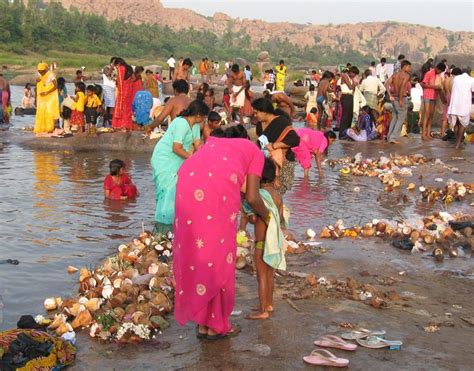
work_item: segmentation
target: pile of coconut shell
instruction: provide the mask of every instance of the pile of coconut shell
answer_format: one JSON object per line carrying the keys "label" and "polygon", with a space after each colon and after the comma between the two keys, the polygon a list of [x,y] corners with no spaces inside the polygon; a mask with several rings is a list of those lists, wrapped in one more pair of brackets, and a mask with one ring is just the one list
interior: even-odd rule
{"label": "pile of coconut shell", "polygon": [[465,199],[466,195],[474,194],[474,184],[467,184],[449,179],[446,184],[444,188],[430,187],[420,186],[419,189],[423,201],[430,202],[434,202],[440,200],[447,204],[451,203],[454,201],[461,201]]}
{"label": "pile of coconut shell", "polygon": [[431,215],[411,224],[405,221],[397,222],[391,222],[383,220],[375,220],[362,226],[357,226],[346,227],[342,220],[338,220],[335,224],[324,227],[320,233],[319,237],[337,239],[345,237],[381,237],[391,239],[394,246],[406,250],[410,249],[414,252],[422,252],[427,250],[427,246],[433,246],[432,253],[440,261],[447,251],[452,258],[458,256],[458,242],[462,242],[462,246],[474,249],[474,239],[472,232],[474,226],[473,217],[458,213],[452,215],[447,212],[435,212]]}
{"label": "pile of coconut shell", "polygon": [[[45,300],[45,308],[53,319],[48,329],[55,331],[58,336],[80,329],[88,328],[91,336],[105,340],[126,342],[148,340],[152,337],[154,332],[165,328],[169,325],[164,318],[172,309],[174,289],[170,261],[172,254],[172,235],[153,237],[150,233],[144,232],[130,243],[120,245],[116,254],[105,259],[100,266],[92,270],[85,268],[80,269],[78,282],[79,286],[79,295],[63,300],[59,298],[49,298]],[[79,271],[73,267],[68,267],[68,273]]]}
{"label": "pile of coconut shell", "polygon": [[337,165],[344,165],[340,170],[340,173],[347,175],[375,177],[385,173],[391,173],[397,175],[411,175],[411,171],[410,168],[427,163],[429,160],[424,156],[420,154],[411,155],[407,156],[391,155],[390,158],[382,156],[377,159],[362,159],[361,155],[357,154],[354,158],[348,157],[328,161],[329,166],[334,167]]}
{"label": "pile of coconut shell", "polygon": [[[400,297],[397,291],[393,289],[386,289],[378,288],[372,284],[360,282],[353,278],[349,277],[345,279],[341,279],[321,277],[317,277],[312,274],[303,275],[295,277],[289,273],[292,281],[284,277],[280,279],[281,290],[285,291],[283,296],[292,300],[296,300],[307,299],[318,296],[322,297],[345,298],[356,301],[360,301],[377,309],[385,309],[395,302],[399,301]],[[379,280],[381,285],[391,285],[399,281],[397,278],[387,277]]]}

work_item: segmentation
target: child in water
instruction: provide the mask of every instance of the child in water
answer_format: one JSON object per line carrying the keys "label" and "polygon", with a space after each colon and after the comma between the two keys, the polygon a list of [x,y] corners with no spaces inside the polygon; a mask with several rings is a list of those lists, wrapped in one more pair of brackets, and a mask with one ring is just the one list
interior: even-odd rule
{"label": "child in water", "polygon": [[269,219],[265,221],[257,217],[245,201],[243,206],[250,222],[255,225],[255,252],[254,259],[257,271],[258,289],[260,306],[256,313],[249,315],[246,319],[257,320],[268,319],[274,310],[273,302],[274,280],[274,275],[275,269],[286,269],[285,253],[286,247],[286,243],[282,229],[285,225],[283,214],[283,202],[281,196],[275,189],[273,185],[276,175],[276,167],[274,163],[271,159],[266,159],[262,173],[260,194],[264,202],[270,213]]}
{"label": "child in water", "polygon": [[125,200],[134,199],[138,194],[137,188],[132,182],[131,178],[125,171],[125,163],[119,159],[115,159],[110,162],[109,166],[110,170],[110,174],[105,177],[104,182],[104,196],[109,199],[116,200]]}

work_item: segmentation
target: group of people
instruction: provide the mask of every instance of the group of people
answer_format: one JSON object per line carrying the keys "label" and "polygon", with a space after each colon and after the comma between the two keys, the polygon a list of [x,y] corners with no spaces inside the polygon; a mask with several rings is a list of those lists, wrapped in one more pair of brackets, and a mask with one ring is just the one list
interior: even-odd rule
{"label": "group of people", "polygon": [[160,74],[139,66],[133,67],[129,65],[120,57],[113,57],[108,65],[102,69],[103,84],[85,84],[87,79],[82,70],[78,70],[73,80],[74,88],[74,95],[68,95],[65,78],[56,78],[54,71],[47,63],[38,63],[38,77],[36,83],[35,94],[32,94],[28,83],[25,89],[22,105],[25,109],[34,101],[33,97],[36,95],[36,116],[34,132],[40,136],[63,136],[74,132],[83,133],[94,133],[100,117],[103,127],[110,127],[116,130],[128,131],[151,122],[158,107],[162,106],[161,96],[163,96],[162,79]]}
{"label": "group of people", "polygon": [[[359,79],[360,72],[358,68],[349,64],[340,72],[325,71],[318,81],[312,79],[308,92],[305,96],[306,102],[306,121],[308,126],[324,130],[334,125],[339,131],[339,139],[348,139],[358,141],[368,141],[376,139],[385,139],[390,143],[397,144],[400,136],[405,134],[410,130],[414,131],[421,130],[421,140],[432,140],[431,128],[435,104],[440,104],[443,110],[441,132],[441,137],[446,136],[448,122],[456,137],[456,148],[459,148],[463,140],[465,127],[469,124],[469,116],[471,108],[472,80],[468,66],[462,70],[453,65],[448,67],[445,59],[434,67],[432,58],[423,65],[420,76],[413,74],[411,63],[401,54],[394,65],[389,67],[383,57],[377,66],[374,61]],[[404,126],[407,120],[409,125]]]}

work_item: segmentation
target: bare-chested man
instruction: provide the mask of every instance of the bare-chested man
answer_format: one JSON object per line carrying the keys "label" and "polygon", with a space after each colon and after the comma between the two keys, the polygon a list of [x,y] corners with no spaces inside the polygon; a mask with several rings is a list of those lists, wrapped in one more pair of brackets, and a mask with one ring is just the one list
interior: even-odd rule
{"label": "bare-chested man", "polygon": [[160,126],[167,117],[170,116],[171,120],[170,122],[176,117],[184,110],[188,107],[192,100],[188,95],[189,91],[189,85],[184,79],[173,81],[174,97],[170,98],[162,111],[159,115],[154,121],[154,122],[146,127],[147,131],[150,132],[156,127]]}
{"label": "bare-chested man", "polygon": [[444,80],[442,82],[442,86],[443,96],[445,100],[445,102],[443,102],[443,106],[444,106],[442,119],[441,126],[441,133],[440,131],[441,138],[445,135],[448,128],[448,121],[447,108],[449,107],[453,81],[454,77],[455,76],[451,73],[447,73],[445,76]]}
{"label": "bare-chested man", "polygon": [[190,69],[193,65],[192,60],[191,62],[190,58],[183,59],[183,63],[176,68],[173,75],[173,82],[179,80],[184,80],[189,83],[189,77]]}
{"label": "bare-chested man", "polygon": [[245,76],[243,71],[241,71],[238,64],[233,64],[231,70],[227,83],[229,89],[230,95],[230,106],[233,108],[238,108],[239,112],[239,116],[242,116],[245,99]]}
{"label": "bare-chested man", "polygon": [[326,124],[328,117],[324,104],[328,102],[329,93],[333,92],[332,89],[331,82],[336,76],[330,71],[325,71],[322,76],[321,80],[319,82],[317,92],[317,99],[316,97],[318,111],[319,113],[317,119],[317,126],[321,131],[321,126],[326,128]]}
{"label": "bare-chested man", "polygon": [[393,105],[392,119],[390,123],[387,139],[389,143],[398,144],[397,140],[400,136],[403,123],[407,115],[408,99],[411,89],[410,77],[411,67],[411,63],[404,59],[401,63],[401,70],[391,76],[387,82],[386,87]]}
{"label": "bare-chested man", "polygon": [[268,90],[264,90],[264,96],[269,99],[271,99],[272,102],[277,104],[277,107],[287,113],[290,117],[291,119],[294,115],[295,111],[295,107],[293,103],[289,97],[283,92],[276,92],[272,93]]}

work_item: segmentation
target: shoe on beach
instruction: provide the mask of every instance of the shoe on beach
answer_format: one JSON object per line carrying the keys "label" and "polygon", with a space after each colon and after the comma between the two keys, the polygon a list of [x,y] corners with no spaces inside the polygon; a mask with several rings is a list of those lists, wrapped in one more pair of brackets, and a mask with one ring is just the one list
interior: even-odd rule
{"label": "shoe on beach", "polygon": [[364,347],[373,349],[388,348],[391,350],[400,350],[403,343],[400,341],[386,340],[376,336],[371,336],[371,337],[364,339],[360,339],[362,338],[356,339],[356,340],[358,344]]}
{"label": "shoe on beach", "polygon": [[366,329],[361,328],[350,332],[341,334],[341,338],[347,340],[353,340],[366,338],[371,336],[375,336],[382,337],[387,333],[383,330],[373,330],[373,331]]}
{"label": "shoe on beach", "polygon": [[331,348],[344,350],[349,351],[354,351],[357,349],[357,345],[349,343],[345,341],[339,337],[331,335],[325,335],[318,338],[319,339],[314,342],[314,345],[325,348]]}
{"label": "shoe on beach", "polygon": [[349,359],[339,358],[332,353],[324,349],[317,349],[312,351],[310,355],[302,358],[307,363],[312,365],[321,366],[338,367],[342,368],[343,367],[347,367],[349,363]]}
{"label": "shoe on beach", "polygon": [[206,339],[209,340],[218,340],[233,337],[237,335],[241,332],[241,327],[238,325],[233,325],[231,330],[225,334],[207,335],[206,334]]}

